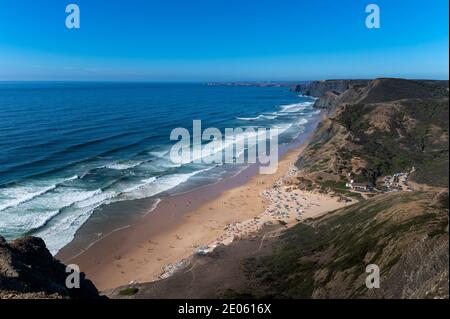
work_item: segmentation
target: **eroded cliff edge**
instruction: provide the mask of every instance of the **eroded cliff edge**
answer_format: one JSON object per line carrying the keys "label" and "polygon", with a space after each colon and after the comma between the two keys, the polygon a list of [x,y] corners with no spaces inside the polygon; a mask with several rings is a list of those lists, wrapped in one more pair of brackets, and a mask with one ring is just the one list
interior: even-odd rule
{"label": "eroded cliff edge", "polygon": [[66,279],[69,274],[66,270],[66,266],[54,258],[48,250],[43,240],[35,237],[25,237],[9,242],[0,236],[0,299],[93,299],[102,298],[96,288],[91,281],[87,279],[83,273],[79,273],[79,288],[74,288],[70,289],[66,287]]}

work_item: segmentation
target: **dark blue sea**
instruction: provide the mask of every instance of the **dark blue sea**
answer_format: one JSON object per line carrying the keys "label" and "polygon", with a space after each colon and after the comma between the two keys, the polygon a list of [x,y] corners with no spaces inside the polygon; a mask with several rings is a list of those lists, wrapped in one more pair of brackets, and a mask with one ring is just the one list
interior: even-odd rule
{"label": "dark blue sea", "polygon": [[73,239],[75,233],[98,208],[113,202],[143,198],[157,198],[198,185],[214,182],[242,169],[246,165],[189,163],[181,165],[170,160],[169,149],[176,141],[170,141],[170,132],[177,127],[182,127],[192,130],[192,120],[202,120],[202,127],[230,128],[243,127],[275,127],[279,129],[279,143],[288,143],[300,135],[310,119],[319,112],[312,108],[313,99],[299,96],[286,87],[209,86],[201,84],[111,83],[16,83],[2,82],[0,86],[0,234],[10,239],[27,234],[43,237],[51,251],[55,253]]}

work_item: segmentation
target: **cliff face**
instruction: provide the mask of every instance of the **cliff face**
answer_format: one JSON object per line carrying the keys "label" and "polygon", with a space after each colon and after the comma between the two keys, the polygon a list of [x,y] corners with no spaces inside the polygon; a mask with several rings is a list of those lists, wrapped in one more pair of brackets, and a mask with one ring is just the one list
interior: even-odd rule
{"label": "cliff face", "polygon": [[310,83],[306,84],[298,84],[292,89],[296,92],[306,95],[320,98],[328,92],[332,92],[340,94],[353,87],[358,86],[366,86],[370,80],[326,80],[322,81],[314,81]]}
{"label": "cliff face", "polygon": [[65,284],[68,273],[66,273],[66,266],[61,263],[52,256],[46,247],[42,239],[34,237],[26,237],[9,242],[0,236],[0,299],[35,299],[39,298],[62,299],[84,299],[101,298],[97,290],[90,280],[85,278],[84,274],[80,272],[80,288],[68,289]]}
{"label": "cliff face", "polygon": [[326,109],[329,114],[333,114],[338,106],[343,104],[370,103],[382,103],[405,99],[428,99],[448,96],[448,81],[416,80],[383,78],[372,80],[338,80],[316,81],[306,84],[300,84],[294,87],[294,91],[307,95],[313,96],[318,98],[314,106],[317,108]]}

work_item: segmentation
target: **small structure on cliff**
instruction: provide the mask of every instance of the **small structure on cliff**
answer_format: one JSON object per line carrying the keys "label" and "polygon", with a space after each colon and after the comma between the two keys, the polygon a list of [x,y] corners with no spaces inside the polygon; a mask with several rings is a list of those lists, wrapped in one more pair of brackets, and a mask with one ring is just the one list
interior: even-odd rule
{"label": "small structure on cliff", "polygon": [[350,188],[351,190],[367,192],[372,190],[373,186],[369,183],[357,183],[353,181],[355,180],[351,180],[350,183],[346,183],[346,187]]}

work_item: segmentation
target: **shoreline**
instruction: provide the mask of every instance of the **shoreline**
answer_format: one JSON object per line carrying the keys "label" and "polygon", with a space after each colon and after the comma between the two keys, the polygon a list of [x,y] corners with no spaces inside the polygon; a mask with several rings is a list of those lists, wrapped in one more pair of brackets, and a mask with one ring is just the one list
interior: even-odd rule
{"label": "shoreline", "polygon": [[[180,265],[182,260],[190,257],[197,249],[213,248],[219,244],[230,244],[233,240],[247,236],[258,230],[266,223],[283,219],[287,227],[295,225],[299,219],[297,215],[283,216],[273,216],[266,211],[270,204],[270,195],[268,191],[273,190],[273,185],[286,176],[307,144],[322,117],[320,115],[310,130],[296,141],[285,146],[281,153],[277,173],[270,175],[259,175],[257,165],[252,165],[236,175],[213,184],[200,187],[194,190],[164,198],[150,214],[145,214],[130,224],[114,230],[91,243],[87,248],[82,249],[74,243],[63,248],[56,257],[66,263],[77,264],[80,268],[94,283],[102,291],[135,282],[151,282],[169,276]],[[343,206],[336,199],[326,195],[300,192],[296,195],[307,208],[302,210],[302,218],[309,218]],[[286,196],[283,201],[289,200]]]}

